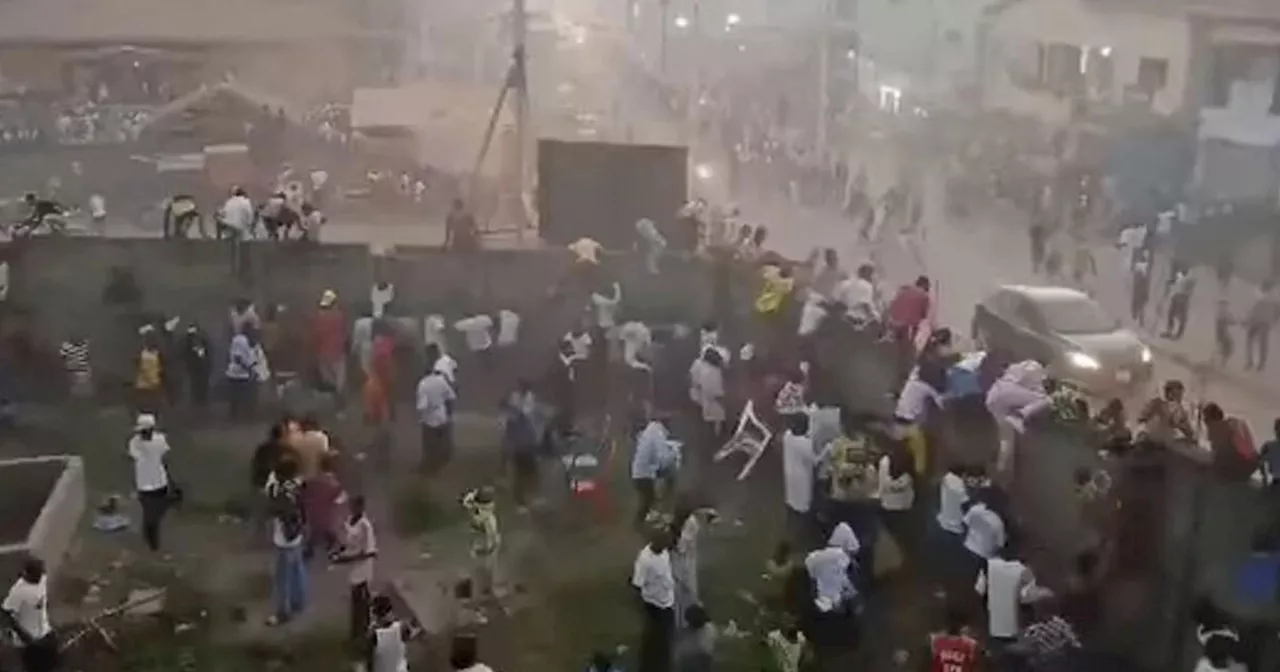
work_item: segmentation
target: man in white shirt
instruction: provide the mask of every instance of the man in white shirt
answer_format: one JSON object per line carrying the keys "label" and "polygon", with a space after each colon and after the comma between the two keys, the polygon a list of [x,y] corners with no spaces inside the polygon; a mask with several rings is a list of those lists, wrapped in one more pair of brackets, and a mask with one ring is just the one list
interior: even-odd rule
{"label": "man in white shirt", "polygon": [[674,626],[675,582],[670,557],[669,548],[671,543],[670,534],[664,527],[650,532],[649,542],[639,553],[634,564],[631,584],[637,591],[643,607],[643,623],[639,654],[639,672],[667,672],[671,667]]}
{"label": "man in white shirt", "polygon": [[244,189],[240,187],[235,187],[231,195],[224,203],[221,210],[221,224],[232,232],[236,238],[242,239],[253,231],[256,215],[253,205]]}
{"label": "man in white shirt", "polygon": [[135,489],[142,508],[142,524],[145,541],[153,552],[160,549],[160,525],[169,503],[169,481],[164,459],[170,447],[164,434],[156,430],[157,421],[154,415],[145,413],[138,416],[134,433],[129,440],[128,452],[134,463]]}
{"label": "man in white shirt", "polygon": [[999,549],[1003,548],[1007,540],[1005,524],[1001,518],[986,501],[991,491],[984,491],[980,497],[974,499],[968,504],[963,517],[965,528],[964,547],[971,556],[972,573],[975,577],[987,560],[994,556]]}
{"label": "man in white shirt", "polygon": [[28,672],[52,672],[57,666],[59,655],[58,644],[53,634],[48,615],[47,579],[43,562],[36,558],[27,558],[24,563],[22,572],[5,597],[2,607],[6,617],[6,625],[15,633],[15,645],[20,648],[23,667]]}
{"label": "man in white shirt", "polygon": [[372,314],[374,318],[382,318],[386,313],[388,306],[395,300],[395,285],[385,280],[380,280],[373,284],[370,290],[370,300],[372,308]]}
{"label": "man in white shirt", "polygon": [[984,596],[988,615],[988,636],[999,644],[1011,645],[1021,631],[1019,613],[1022,605],[1035,595],[1035,580],[1032,572],[1008,547],[998,550],[986,563],[985,567],[979,573],[974,587],[978,594]]}
{"label": "man in white shirt", "polygon": [[816,332],[828,314],[824,304],[824,298],[815,292],[810,292],[801,308],[800,317],[797,329],[797,335],[802,337],[809,336]]}
{"label": "man in white shirt", "polygon": [[506,309],[501,309],[498,314],[498,323],[497,346],[500,348],[508,348],[515,345],[519,339],[519,331],[521,320],[520,316],[516,312]]}
{"label": "man in white shirt", "polygon": [[930,408],[941,408],[944,400],[938,390],[945,387],[945,372],[940,366],[928,365],[920,369],[906,381],[900,393],[895,407],[894,418],[899,433],[912,457],[916,473],[925,474],[927,467],[928,446],[924,426]]}
{"label": "man in white shirt", "polygon": [[1146,225],[1139,223],[1132,223],[1121,231],[1116,245],[1121,250],[1123,269],[1127,273],[1131,271],[1138,257],[1137,252],[1146,245],[1147,229]]}
{"label": "man in white shirt", "polygon": [[942,478],[939,485],[939,499],[938,512],[935,520],[941,531],[956,538],[957,546],[961,541],[961,537],[964,533],[963,508],[969,497],[964,478],[964,469],[958,465],[951,465]]}
{"label": "man in white shirt", "polygon": [[617,311],[622,299],[620,285],[616,282],[613,282],[609,294],[593,291],[590,297],[591,305],[595,320],[595,326],[606,332],[616,326],[616,319]]}
{"label": "man in white shirt", "polygon": [[453,327],[463,334],[469,350],[474,353],[484,352],[490,349],[494,343],[491,331],[493,324],[492,318],[486,314],[479,314],[457,321]]}
{"label": "man in white shirt", "polygon": [[818,456],[808,433],[809,420],[806,414],[788,415],[788,426],[781,440],[784,465],[784,496],[787,512],[788,537],[802,546],[807,545],[811,523],[810,512],[812,505],[816,467],[818,463]]}
{"label": "man in white shirt", "polygon": [[447,343],[446,326],[444,318],[439,315],[434,314],[423,317],[423,332],[424,346],[429,348],[435,346],[441,354],[448,351]]}
{"label": "man in white shirt", "polygon": [[709,349],[695,362],[690,372],[691,394],[695,403],[699,406],[708,442],[707,448],[713,452],[719,449],[717,442],[721,435],[726,416],[724,400],[725,394],[723,363],[717,350]]}
{"label": "man in white shirt", "polygon": [[647,271],[651,274],[657,274],[659,269],[658,264],[662,254],[667,246],[667,241],[661,234],[652,220],[643,218],[636,222],[636,230],[641,242],[642,247],[645,253],[645,262]]}
{"label": "man in white shirt", "polygon": [[311,170],[308,175],[310,183],[310,201],[319,207],[323,207],[326,200],[326,188],[329,178],[328,172],[321,168],[317,167]]}
{"label": "man in white shirt", "polygon": [[622,359],[624,364],[631,369],[651,372],[652,366],[646,359],[653,342],[652,333],[647,325],[639,321],[628,321],[619,328],[619,338],[622,344]]}
{"label": "man in white shirt", "polygon": [[432,362],[432,367],[418,384],[416,391],[416,406],[421,432],[423,457],[421,466],[423,470],[439,470],[449,461],[452,451],[452,415],[456,394],[447,377],[435,367],[436,362]]}
{"label": "man in white shirt", "polygon": [[810,553],[806,556],[804,564],[814,588],[815,598],[815,605],[820,612],[829,613],[841,608],[857,594],[849,571],[855,558],[861,549],[861,545],[849,524],[841,522],[835,528],[825,547]]}
{"label": "man in white shirt", "polygon": [[837,287],[835,294],[838,301],[843,304],[847,312],[848,317],[857,324],[879,321],[880,317],[880,307],[874,282],[875,266],[863,263],[857,270],[856,275],[845,280]]}
{"label": "man in white shirt", "polygon": [[101,194],[93,193],[88,200],[88,207],[91,220],[100,234],[104,232],[106,222],[107,214],[105,198]]}
{"label": "man in white shirt", "polygon": [[626,397],[628,404],[636,406],[649,402],[652,396],[652,365],[649,360],[653,343],[652,333],[647,325],[639,321],[628,321],[618,328],[618,338],[621,344],[621,358],[626,368],[625,377]]}
{"label": "man in white shirt", "polygon": [[349,566],[349,581],[351,588],[351,633],[354,640],[367,634],[371,599],[370,586],[373,580],[375,558],[378,553],[376,537],[373,526],[365,511],[365,498],[358,495],[350,499],[350,515],[344,525],[344,540],[340,551],[332,558],[336,564],[345,564]]}
{"label": "man in white shirt", "polygon": [[366,377],[370,375],[372,370],[374,327],[375,316],[369,313],[364,313],[352,323],[350,340],[352,353],[355,355],[363,373]]}

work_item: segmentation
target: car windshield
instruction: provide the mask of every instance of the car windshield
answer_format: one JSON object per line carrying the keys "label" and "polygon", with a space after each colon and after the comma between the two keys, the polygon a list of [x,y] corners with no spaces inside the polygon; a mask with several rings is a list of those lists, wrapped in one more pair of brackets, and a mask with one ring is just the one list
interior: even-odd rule
{"label": "car windshield", "polygon": [[1064,334],[1090,334],[1111,332],[1117,328],[1118,322],[1107,315],[1095,301],[1081,297],[1066,297],[1043,300],[1037,302],[1046,324],[1051,331]]}

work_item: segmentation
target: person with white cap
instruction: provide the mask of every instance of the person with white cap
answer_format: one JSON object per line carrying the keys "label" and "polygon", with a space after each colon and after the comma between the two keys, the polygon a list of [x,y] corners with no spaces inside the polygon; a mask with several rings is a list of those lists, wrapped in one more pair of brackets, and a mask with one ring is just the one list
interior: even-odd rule
{"label": "person with white cap", "polygon": [[134,464],[134,478],[137,497],[142,508],[142,523],[144,539],[151,551],[158,551],[160,546],[160,525],[170,500],[170,483],[164,459],[170,448],[165,435],[157,430],[157,421],[154,414],[144,413],[137,417],[133,434],[128,442],[128,453]]}
{"label": "person with white cap", "polygon": [[347,376],[348,330],[346,318],[341,308],[337,305],[338,295],[332,290],[325,290],[321,295],[313,324],[313,342],[317,368],[321,385],[333,394],[337,403],[341,405],[346,390]]}

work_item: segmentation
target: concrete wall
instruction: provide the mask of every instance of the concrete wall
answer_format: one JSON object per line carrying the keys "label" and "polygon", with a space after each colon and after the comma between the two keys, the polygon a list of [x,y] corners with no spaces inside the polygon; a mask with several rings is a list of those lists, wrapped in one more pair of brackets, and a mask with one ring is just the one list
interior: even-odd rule
{"label": "concrete wall", "polygon": [[[397,248],[393,255],[376,261],[364,245],[284,246],[256,242],[246,245],[248,283],[237,282],[231,275],[231,250],[226,244],[203,241],[132,240],[89,238],[42,238],[11,244],[4,255],[11,263],[10,302],[26,310],[34,345],[51,350],[71,332],[80,330],[92,339],[96,369],[129,371],[137,343],[138,310],[105,306],[102,292],[112,267],[131,268],[143,293],[141,312],[175,315],[200,322],[220,340],[228,306],[237,297],[253,298],[259,306],[282,302],[296,313],[307,314],[323,290],[334,289],[350,314],[366,302],[376,271],[397,285],[397,312],[415,317],[433,313],[454,317],[509,308],[529,319],[547,311],[550,293],[571,269],[571,256],[562,248],[533,251],[497,250],[469,256],[448,255],[435,248]],[[625,311],[652,320],[703,320],[710,313],[711,277],[703,266],[685,258],[667,257],[659,275],[649,275],[633,254],[608,257],[604,272],[622,282]],[[561,334],[573,316],[556,319]],[[576,315],[578,303],[568,309]]]}
{"label": "concrete wall", "polygon": [[[31,515],[34,521],[20,541],[0,546],[0,576],[15,577],[24,558],[30,555],[43,560],[49,573],[55,575],[76,534],[86,506],[86,488],[83,462],[79,457],[51,455],[39,457],[0,461],[0,482],[10,479],[16,479],[40,481],[40,492],[30,497],[27,493],[29,488],[10,487],[0,494],[0,507],[12,512],[15,508],[25,509],[22,513]],[[50,479],[40,477],[47,469],[56,469],[56,474]]]}

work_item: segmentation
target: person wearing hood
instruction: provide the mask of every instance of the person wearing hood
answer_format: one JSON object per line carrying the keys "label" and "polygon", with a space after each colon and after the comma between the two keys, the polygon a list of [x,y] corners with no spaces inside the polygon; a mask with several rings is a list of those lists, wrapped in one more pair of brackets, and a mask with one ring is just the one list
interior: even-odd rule
{"label": "person wearing hood", "polygon": [[203,408],[208,403],[209,383],[212,370],[210,341],[197,324],[191,323],[187,327],[180,346],[188,383],[191,403],[197,407]]}
{"label": "person wearing hood", "polygon": [[471,533],[470,553],[473,563],[473,582],[482,596],[493,596],[496,584],[498,557],[501,545],[501,537],[492,488],[486,486],[467,492],[460,502],[468,514]]}
{"label": "person wearing hood", "polygon": [[1044,386],[1047,375],[1041,363],[1029,360],[1010,365],[1001,378],[992,385],[986,396],[987,409],[996,421],[999,437],[999,451],[997,457],[997,472],[1011,478],[1014,466],[1016,436],[1024,431],[1026,421],[1036,414],[1051,407],[1052,402]]}

